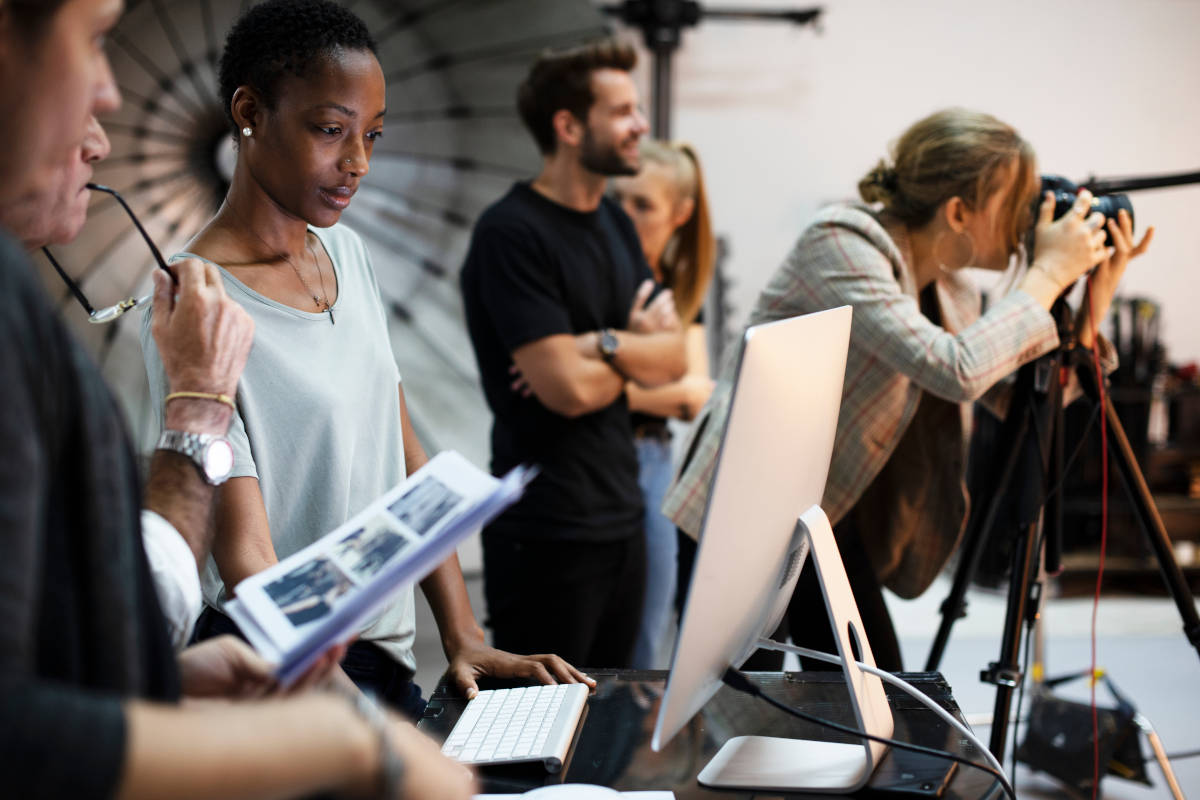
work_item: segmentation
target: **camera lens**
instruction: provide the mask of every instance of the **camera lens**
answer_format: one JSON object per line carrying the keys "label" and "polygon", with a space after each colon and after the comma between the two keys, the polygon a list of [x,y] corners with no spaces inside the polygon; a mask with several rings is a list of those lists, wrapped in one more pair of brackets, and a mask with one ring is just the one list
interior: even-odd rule
{"label": "camera lens", "polygon": [[[1120,209],[1125,209],[1133,222],[1133,208],[1128,196],[1124,194],[1108,195],[1094,196],[1091,205],[1093,211],[1097,211],[1104,215],[1106,219],[1112,219],[1116,220]],[[1057,219],[1070,210],[1074,205],[1076,198],[1075,194],[1056,190],[1054,218]],[[1112,246],[1111,234],[1106,231],[1105,246]]]}
{"label": "camera lens", "polygon": [[[1079,188],[1076,184],[1060,176],[1049,175],[1043,176],[1041,194],[1035,203],[1034,218],[1037,218],[1037,209],[1046,191],[1054,192],[1055,200],[1054,219],[1058,219],[1070,210],[1074,205]],[[1092,202],[1092,211],[1097,211],[1104,215],[1106,219],[1117,219],[1119,210],[1124,209],[1129,215],[1132,224],[1134,217],[1133,207],[1128,195],[1124,194],[1094,195]],[[1105,230],[1105,246],[1112,246],[1112,236]]]}

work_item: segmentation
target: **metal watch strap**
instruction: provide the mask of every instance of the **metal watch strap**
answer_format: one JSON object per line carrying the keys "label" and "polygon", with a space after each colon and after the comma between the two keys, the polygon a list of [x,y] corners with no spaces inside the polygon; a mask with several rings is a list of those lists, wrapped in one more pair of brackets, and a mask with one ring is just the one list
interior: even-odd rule
{"label": "metal watch strap", "polygon": [[176,452],[189,458],[194,463],[206,482],[212,485],[217,485],[224,481],[224,477],[214,480],[209,476],[204,461],[205,450],[209,444],[223,438],[206,434],[199,434],[169,429],[163,431],[158,440],[156,448]]}

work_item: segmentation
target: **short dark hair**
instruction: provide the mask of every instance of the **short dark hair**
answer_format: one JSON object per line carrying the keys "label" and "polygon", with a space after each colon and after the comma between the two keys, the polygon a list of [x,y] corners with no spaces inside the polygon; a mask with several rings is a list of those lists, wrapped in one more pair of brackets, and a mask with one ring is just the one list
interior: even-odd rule
{"label": "short dark hair", "polygon": [[553,154],[557,145],[553,124],[553,115],[564,108],[581,120],[585,120],[594,99],[590,84],[591,72],[602,69],[613,69],[629,72],[636,66],[637,56],[633,47],[613,39],[606,39],[565,51],[543,53],[532,66],[528,75],[518,88],[517,105],[520,116],[543,154]]}
{"label": "short dark hair", "polygon": [[305,78],[316,65],[339,50],[376,51],[376,44],[362,20],[344,7],[328,0],[268,0],[250,8],[237,20],[227,36],[219,67],[219,89],[226,116],[237,137],[237,126],[233,119],[231,106],[234,93],[240,86],[248,85],[258,93],[268,108],[273,108],[279,81],[285,74]]}
{"label": "short dark hair", "polygon": [[8,6],[16,28],[27,35],[37,36],[41,34],[44,28],[54,17],[67,0],[9,0]]}

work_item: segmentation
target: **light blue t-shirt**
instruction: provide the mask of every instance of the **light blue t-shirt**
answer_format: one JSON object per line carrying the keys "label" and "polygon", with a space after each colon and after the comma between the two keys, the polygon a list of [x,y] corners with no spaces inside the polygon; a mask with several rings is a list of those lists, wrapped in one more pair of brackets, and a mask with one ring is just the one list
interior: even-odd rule
{"label": "light blue t-shirt", "polygon": [[[310,228],[328,253],[336,276],[337,296],[331,315],[298,310],[261,295],[222,269],[225,290],[248,311],[255,321],[254,341],[236,396],[237,412],[228,432],[236,459],[231,477],[251,476],[259,480],[277,556],[282,560],[332,530],[405,478],[405,467],[399,406],[399,373],[390,345],[385,309],[367,251],[358,235],[341,224],[325,229]],[[411,587],[361,632],[361,638],[377,644],[410,669],[416,669],[412,649],[414,630],[413,597]],[[150,313],[145,314],[142,327],[142,345],[151,387],[151,401],[161,429],[166,377],[150,331]],[[220,609],[226,593],[212,558],[201,576],[206,601]]]}

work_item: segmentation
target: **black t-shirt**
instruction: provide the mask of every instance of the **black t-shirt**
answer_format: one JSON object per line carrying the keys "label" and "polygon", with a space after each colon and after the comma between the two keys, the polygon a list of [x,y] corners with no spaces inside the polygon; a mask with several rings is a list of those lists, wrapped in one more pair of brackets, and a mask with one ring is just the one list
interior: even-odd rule
{"label": "black t-shirt", "polygon": [[179,676],[141,541],[139,477],[119,409],[92,362],[60,323],[34,276],[34,268],[12,242],[0,236],[0,380],[6,388],[0,435],[6,453],[0,464],[0,762],[12,797],[84,797],[113,795],[126,761],[126,732],[122,701],[134,697],[169,701],[179,696]]}
{"label": "black t-shirt", "polygon": [[643,507],[628,407],[624,394],[608,407],[576,418],[561,417],[533,397],[525,398],[511,390],[511,353],[523,345],[548,336],[627,327],[629,309],[639,283],[652,277],[630,219],[607,197],[594,212],[579,212],[552,202],[524,183],[517,183],[502,199],[487,209],[477,222],[461,276],[466,316],[486,398],[494,415],[491,470],[498,475],[521,463],[537,463],[543,470],[520,501],[489,527],[489,532],[516,537],[611,541],[635,535],[641,530]]}

